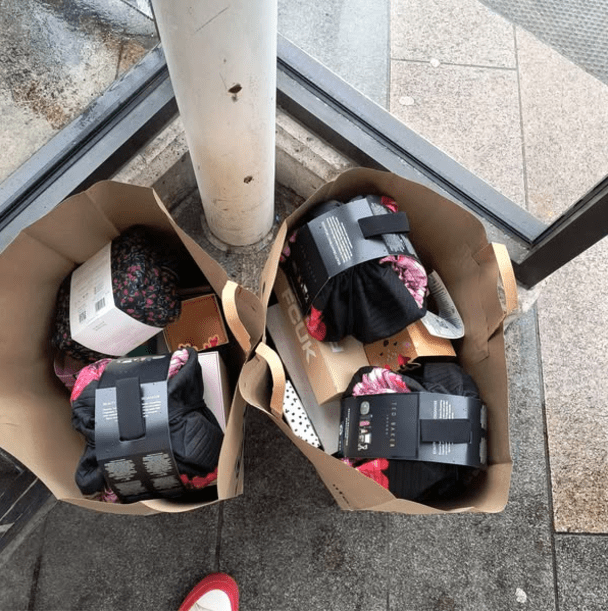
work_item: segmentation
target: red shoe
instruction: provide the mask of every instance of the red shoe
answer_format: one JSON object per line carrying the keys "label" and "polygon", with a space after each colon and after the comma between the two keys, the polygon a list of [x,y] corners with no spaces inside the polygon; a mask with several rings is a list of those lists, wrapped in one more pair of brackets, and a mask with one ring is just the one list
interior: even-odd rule
{"label": "red shoe", "polygon": [[178,611],[238,611],[239,605],[239,592],[237,583],[233,578],[224,573],[215,573],[207,576],[198,583],[190,592],[180,607]]}

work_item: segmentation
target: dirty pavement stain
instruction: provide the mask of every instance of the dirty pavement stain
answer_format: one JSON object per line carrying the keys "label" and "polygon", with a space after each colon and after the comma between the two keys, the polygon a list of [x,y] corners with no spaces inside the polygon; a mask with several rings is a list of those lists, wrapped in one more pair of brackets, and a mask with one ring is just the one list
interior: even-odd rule
{"label": "dirty pavement stain", "polygon": [[157,42],[153,23],[124,3],[117,1],[62,2],[58,0],[3,0],[0,15],[0,63],[3,73],[0,79],[12,102],[46,120],[53,129],[59,129],[76,116],[112,83],[117,76],[139,60]]}

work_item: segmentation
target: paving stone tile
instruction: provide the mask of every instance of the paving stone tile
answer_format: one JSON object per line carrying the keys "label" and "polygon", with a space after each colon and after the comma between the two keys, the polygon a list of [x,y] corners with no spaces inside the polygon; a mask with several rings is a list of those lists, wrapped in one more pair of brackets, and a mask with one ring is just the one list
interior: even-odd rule
{"label": "paving stone tile", "polygon": [[555,540],[559,602],[559,611],[604,611],[608,606],[608,565],[605,560],[608,555],[608,538],[604,536],[576,535],[557,535]]}
{"label": "paving stone tile", "polygon": [[266,416],[251,408],[247,415],[245,477],[245,494],[224,507],[221,550],[221,568],[235,577],[240,585],[243,609],[250,611],[285,610],[384,611],[387,607],[387,515],[362,512],[344,512],[339,509],[310,464]]}
{"label": "paving stone tile", "polygon": [[538,304],[541,345],[553,498],[554,522],[557,532],[608,533],[608,389],[604,373],[608,367],[608,341],[605,330],[608,313],[608,303],[605,298],[606,279],[608,275],[608,242],[604,239],[556,272],[544,282]]}
{"label": "paving stone tile", "polygon": [[311,2],[307,0],[278,0],[278,31],[288,40],[308,53],[362,93],[383,107],[387,106],[388,77],[389,73],[389,0],[378,0],[371,2],[364,0],[333,0],[322,2]]}
{"label": "paving stone tile", "polygon": [[521,92],[522,126],[524,135],[526,176],[528,195],[528,209],[541,220],[549,222],[555,219],[587,192],[608,173],[608,86],[590,75],[522,29],[516,28],[519,78]]}
{"label": "paving stone tile", "polygon": [[428,62],[435,60],[444,63],[451,63],[491,67],[515,68],[515,60],[513,26],[507,20],[485,7],[476,0],[461,0],[457,3],[447,0],[394,0],[391,4],[391,58]]}
{"label": "paving stone tile", "polygon": [[37,573],[44,543],[45,525],[43,520],[28,534],[14,551],[8,556],[3,553],[0,559],[0,609],[14,611],[29,609],[33,588],[37,580]]}
{"label": "paving stone tile", "polygon": [[525,200],[517,77],[517,71],[442,64],[436,67],[426,64],[404,61],[392,61],[390,104],[390,112],[407,126],[518,204],[524,206]]}
{"label": "paving stone tile", "polygon": [[559,2],[552,0],[480,0],[487,6],[533,34],[548,45],[567,57],[604,82],[608,83],[607,39],[605,33],[608,28],[608,6],[601,0],[566,0]]}
{"label": "paving stone tile", "polygon": [[71,610],[162,609],[176,609],[191,588],[206,574],[216,570],[216,543],[219,505],[212,505],[188,513],[145,516],[129,516],[100,513],[61,503],[48,514],[37,586],[33,591],[35,603],[31,610]]}

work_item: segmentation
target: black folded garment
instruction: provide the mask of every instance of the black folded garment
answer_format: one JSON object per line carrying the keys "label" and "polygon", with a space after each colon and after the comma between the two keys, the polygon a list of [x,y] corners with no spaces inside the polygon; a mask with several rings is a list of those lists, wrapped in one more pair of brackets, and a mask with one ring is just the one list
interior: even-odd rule
{"label": "black folded garment", "polygon": [[[169,430],[172,450],[182,482],[186,478],[204,478],[217,468],[223,437],[223,433],[215,417],[204,402],[202,374],[196,350],[189,348],[176,351],[172,356],[167,387],[168,399]],[[86,446],[77,468],[75,476],[76,482],[83,495],[93,495],[104,492],[107,486],[102,469],[97,460],[95,445],[95,394],[101,383],[104,370],[112,359],[104,359],[81,370],[72,392],[72,426],[85,436]]]}
{"label": "black folded garment", "polygon": [[[338,341],[350,334],[365,344],[389,337],[400,331],[426,314],[427,277],[424,268],[417,257],[404,253],[367,261],[346,269],[329,279],[313,300],[306,319],[307,330],[311,336],[320,341]],[[304,224],[321,215],[346,204],[333,200],[314,208],[304,220]],[[381,197],[381,205],[372,206],[373,215],[395,214],[397,209],[394,201],[387,197]],[[285,264],[298,240],[297,230],[289,239],[283,252]]]}
{"label": "black folded garment", "polygon": [[[385,369],[365,366],[356,373],[343,397],[372,395],[388,393],[424,392],[463,396],[479,399],[479,392],[473,379],[457,363],[445,362],[425,362],[403,374],[398,373]],[[431,462],[390,459],[388,463],[388,468],[383,471],[388,479],[388,488],[396,497],[422,503],[433,503],[452,500],[461,496],[474,478],[480,473],[480,469],[466,466]]]}
{"label": "black folded garment", "polygon": [[[135,320],[154,327],[162,328],[178,319],[181,312],[181,302],[177,293],[177,257],[169,250],[163,246],[161,241],[155,239],[147,228],[138,224],[128,229],[111,242],[111,263],[112,289],[115,306]],[[89,349],[72,339],[70,328],[70,298],[71,274],[63,280],[57,295],[54,325],[51,341],[54,347],[80,361],[90,363],[110,355]]]}

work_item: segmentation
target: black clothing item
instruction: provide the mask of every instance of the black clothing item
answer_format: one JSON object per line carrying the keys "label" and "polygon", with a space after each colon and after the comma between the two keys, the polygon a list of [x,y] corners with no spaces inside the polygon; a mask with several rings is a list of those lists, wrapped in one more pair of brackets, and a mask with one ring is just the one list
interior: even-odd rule
{"label": "black clothing item", "polygon": [[314,307],[321,312],[326,328],[326,334],[322,341],[339,341],[348,335],[352,335],[361,342],[366,344],[392,336],[425,315],[426,309],[420,308],[405,285],[389,265],[382,265],[375,261],[367,261],[344,271],[327,282],[314,301]]}
{"label": "black clothing item", "polygon": [[[223,433],[215,417],[203,400],[203,388],[202,374],[196,351],[189,347],[187,362],[168,381],[168,402],[169,430],[173,454],[180,474],[190,477],[204,477],[217,467],[223,437]],[[103,373],[101,379],[91,381],[72,402],[72,426],[85,436],[86,444],[85,450],[79,462],[75,475],[76,483],[83,494],[90,495],[103,491],[106,486],[104,475],[97,461],[95,450],[95,392],[103,379]]]}
{"label": "black clothing item", "polygon": [[[370,343],[394,335],[426,314],[425,304],[420,307],[402,279],[392,266],[379,260],[369,260],[344,270],[328,280],[313,300],[311,310],[307,319],[307,327],[311,336],[320,341],[339,341],[350,334],[363,343]],[[314,208],[305,219],[303,225],[324,214],[347,204],[335,200],[331,200]],[[382,197],[383,206],[372,208],[374,215],[393,215],[394,200]],[[417,258],[404,251],[404,254],[419,262]],[[293,243],[297,245],[297,231]]]}
{"label": "black clothing item", "polygon": [[[388,469],[384,471],[388,479],[388,488],[396,497],[422,503],[433,503],[452,500],[461,496],[474,478],[480,473],[480,469],[466,466],[420,461],[396,460],[390,459]],[[426,392],[456,395],[467,397],[479,398],[479,392],[473,379],[457,363],[445,362],[423,362],[419,367],[411,369],[405,374],[399,374],[411,392]],[[345,397],[352,396],[354,386],[362,380],[363,374],[368,373],[374,367],[363,367],[356,373],[344,395]]]}

